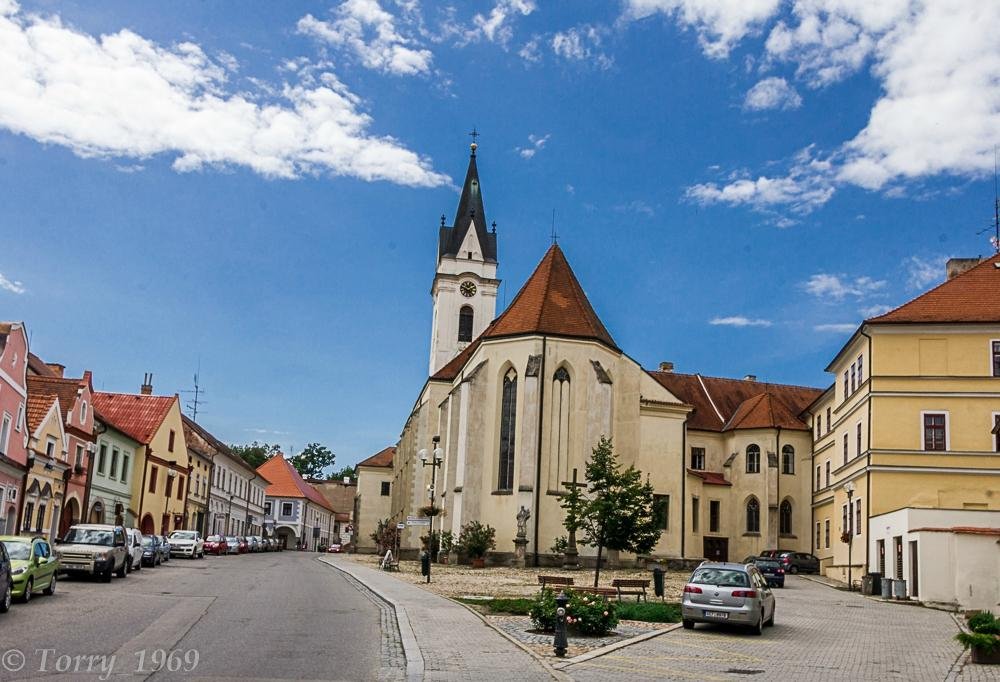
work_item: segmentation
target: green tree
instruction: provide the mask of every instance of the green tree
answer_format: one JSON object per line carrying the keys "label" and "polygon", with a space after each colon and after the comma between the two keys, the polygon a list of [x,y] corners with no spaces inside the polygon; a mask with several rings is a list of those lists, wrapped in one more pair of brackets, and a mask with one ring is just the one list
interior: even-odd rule
{"label": "green tree", "polygon": [[335,454],[326,447],[318,443],[310,443],[298,454],[288,460],[304,478],[322,478],[323,470],[333,466],[335,461]]}
{"label": "green tree", "polygon": [[259,443],[255,441],[250,444],[231,444],[230,447],[234,454],[239,456],[256,469],[274,456],[280,453],[280,446],[276,444]]}
{"label": "green tree", "polygon": [[345,478],[356,479],[357,475],[356,468],[353,466],[346,466],[338,471],[331,473],[328,480],[342,480]]}
{"label": "green tree", "polygon": [[582,544],[598,548],[594,580],[594,587],[598,587],[603,553],[605,549],[645,554],[652,550],[661,535],[653,510],[653,489],[647,478],[644,484],[641,472],[631,466],[623,468],[616,458],[611,440],[602,436],[586,466],[586,488],[580,487],[572,488],[560,501],[565,512],[564,525],[568,531],[583,531]]}

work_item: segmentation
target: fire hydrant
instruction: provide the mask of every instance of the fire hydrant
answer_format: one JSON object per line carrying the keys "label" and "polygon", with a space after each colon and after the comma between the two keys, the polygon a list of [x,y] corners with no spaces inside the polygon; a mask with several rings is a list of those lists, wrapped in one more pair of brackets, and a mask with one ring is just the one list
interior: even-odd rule
{"label": "fire hydrant", "polygon": [[556,618],[554,640],[554,652],[557,657],[563,658],[567,651],[566,610],[569,599],[563,590],[555,598],[557,606],[556,611]]}

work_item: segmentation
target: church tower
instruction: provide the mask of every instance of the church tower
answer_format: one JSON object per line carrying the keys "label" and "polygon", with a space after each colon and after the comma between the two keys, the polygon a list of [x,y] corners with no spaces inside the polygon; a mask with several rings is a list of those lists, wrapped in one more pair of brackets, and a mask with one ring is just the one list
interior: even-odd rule
{"label": "church tower", "polygon": [[495,224],[488,227],[477,166],[477,144],[472,142],[470,160],[456,216],[452,226],[445,225],[445,217],[441,218],[436,272],[431,291],[433,302],[433,315],[429,370],[430,375],[435,374],[483,332],[495,316],[497,291],[500,281],[496,278],[497,264],[497,238]]}

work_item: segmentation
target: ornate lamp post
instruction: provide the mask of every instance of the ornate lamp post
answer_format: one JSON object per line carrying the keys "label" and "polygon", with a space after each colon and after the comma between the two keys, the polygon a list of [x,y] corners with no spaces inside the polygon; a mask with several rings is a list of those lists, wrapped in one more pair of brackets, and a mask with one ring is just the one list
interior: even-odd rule
{"label": "ornate lamp post", "polygon": [[852,564],[851,555],[853,535],[853,527],[854,513],[852,501],[855,488],[853,481],[848,481],[843,487],[847,495],[848,503],[847,525],[844,531],[847,536],[848,552],[848,564],[847,573],[848,591],[852,591]]}
{"label": "ornate lamp post", "polygon": [[430,453],[426,448],[419,451],[418,454],[423,467],[432,466],[432,477],[431,484],[428,489],[429,494],[430,512],[429,517],[430,521],[428,535],[427,560],[426,571],[426,582],[430,584],[431,578],[431,564],[433,545],[433,527],[435,490],[436,480],[436,470],[442,464],[444,451],[439,447],[440,436],[436,435],[432,437],[433,449]]}

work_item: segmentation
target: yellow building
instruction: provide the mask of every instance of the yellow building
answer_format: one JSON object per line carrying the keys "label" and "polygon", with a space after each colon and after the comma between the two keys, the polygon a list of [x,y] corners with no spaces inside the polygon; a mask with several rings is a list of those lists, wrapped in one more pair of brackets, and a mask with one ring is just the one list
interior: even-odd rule
{"label": "yellow building", "polygon": [[21,516],[20,533],[27,535],[40,535],[52,540],[57,536],[61,509],[65,496],[65,475],[73,464],[69,461],[59,399],[55,395],[43,393],[29,393],[27,402],[26,419],[28,434],[28,460],[29,466]]}
{"label": "yellow building", "polygon": [[377,547],[371,536],[376,530],[379,521],[389,518],[392,512],[391,505],[391,488],[393,476],[393,459],[396,451],[396,447],[387,447],[378,453],[360,462],[357,466],[357,485],[354,506],[354,542],[358,553],[373,553]]}
{"label": "yellow building", "polygon": [[[1000,598],[1000,549],[995,540],[1000,531],[1000,315],[1000,255],[981,262],[949,262],[949,278],[943,284],[888,313],[865,321],[826,368],[836,377],[834,383],[810,408],[813,431],[813,544],[827,576],[856,581],[869,570],[906,582],[905,594],[922,601],[966,608],[996,608]],[[969,578],[964,567],[973,557],[988,569],[978,579]]]}
{"label": "yellow building", "polygon": [[132,495],[131,508],[135,510],[142,534],[166,534],[174,530],[191,527],[187,512],[188,478],[193,471],[187,450],[178,396],[152,396],[151,377],[147,377],[140,394],[130,394],[95,392],[94,397],[95,408],[103,419],[139,443],[132,466]]}

